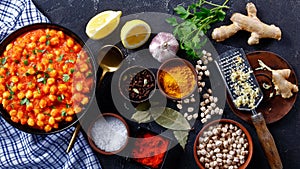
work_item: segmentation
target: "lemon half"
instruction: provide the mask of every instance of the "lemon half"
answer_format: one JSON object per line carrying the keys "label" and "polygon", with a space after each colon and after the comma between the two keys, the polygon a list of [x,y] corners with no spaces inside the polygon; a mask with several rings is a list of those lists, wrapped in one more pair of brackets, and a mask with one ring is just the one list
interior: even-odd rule
{"label": "lemon half", "polygon": [[98,40],[103,38],[107,36],[113,32],[117,27],[120,21],[120,16],[121,18],[122,12],[120,11],[115,11],[107,10],[109,11],[104,11],[91,18],[86,27],[86,33],[88,37],[94,40]]}
{"label": "lemon half", "polygon": [[149,38],[151,33],[151,29],[149,25],[149,24],[142,20],[136,19],[134,20],[132,20],[125,23],[121,30],[121,35],[120,33],[121,39],[121,40],[125,48],[130,49],[134,49],[139,47],[146,43]]}

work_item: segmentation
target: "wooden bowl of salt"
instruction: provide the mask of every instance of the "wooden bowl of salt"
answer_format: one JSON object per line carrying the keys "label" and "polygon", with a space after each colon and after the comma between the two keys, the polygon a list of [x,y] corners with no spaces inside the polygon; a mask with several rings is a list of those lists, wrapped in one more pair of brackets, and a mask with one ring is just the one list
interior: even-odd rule
{"label": "wooden bowl of salt", "polygon": [[114,113],[104,113],[97,117],[95,121],[91,123],[90,127],[88,129],[88,141],[93,150],[101,154],[108,155],[118,154],[120,152],[125,148],[128,142],[129,136],[129,128],[125,120],[120,116]]}

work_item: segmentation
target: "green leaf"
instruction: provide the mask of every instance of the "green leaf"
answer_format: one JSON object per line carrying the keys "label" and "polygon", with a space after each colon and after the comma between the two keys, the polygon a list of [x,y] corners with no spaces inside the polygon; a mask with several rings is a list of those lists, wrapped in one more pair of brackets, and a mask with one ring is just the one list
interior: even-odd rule
{"label": "green leaf", "polygon": [[49,46],[50,44],[50,40],[47,40],[46,42],[46,46]]}
{"label": "green leaf", "polygon": [[30,64],[29,63],[27,59],[26,58],[23,62],[25,66],[26,64],[26,66]]}
{"label": "green leaf", "polygon": [[[199,59],[200,56],[198,50],[202,48],[201,43],[203,39],[197,39],[195,32],[199,31],[205,35],[211,27],[210,25],[216,22],[224,20],[226,13],[222,10],[230,8],[225,4],[229,1],[227,0],[221,5],[216,4],[205,0],[199,0],[198,2],[193,4],[189,5],[187,9],[180,5],[174,8],[174,10],[184,21],[179,24],[173,19],[168,19],[167,22],[174,27],[173,33],[179,41],[181,49],[185,50],[189,58],[194,59]],[[191,40],[192,38],[192,42],[190,42]]]}
{"label": "green leaf", "polygon": [[185,149],[185,146],[187,143],[189,132],[189,131],[188,131],[177,130],[173,131],[173,133],[175,137],[183,149]]}
{"label": "green leaf", "polygon": [[6,63],[7,59],[6,57],[2,58],[1,59],[1,64],[4,65]]}
{"label": "green leaf", "polygon": [[182,19],[187,19],[189,17],[190,13],[182,6],[176,6],[178,7],[174,8],[174,11],[178,14],[179,14]]}
{"label": "green leaf", "polygon": [[139,103],[136,108],[137,111],[144,111],[149,110],[149,109],[151,106],[152,105],[148,102],[141,102],[143,103]]}
{"label": "green leaf", "polygon": [[62,78],[64,82],[68,82],[70,78],[71,77],[67,74],[63,74],[63,77]]}
{"label": "green leaf", "polygon": [[37,82],[43,82],[43,84],[46,79],[43,77],[41,77],[37,79]]}
{"label": "green leaf", "polygon": [[61,54],[57,60],[58,61],[62,61],[64,54]]}
{"label": "green leaf", "polygon": [[166,21],[168,23],[172,26],[177,26],[178,24],[178,23],[175,17],[170,17],[172,18],[167,18]]}
{"label": "green leaf", "polygon": [[225,18],[226,14],[223,10],[219,10],[218,12],[217,10],[217,16],[219,21],[223,21]]}
{"label": "green leaf", "polygon": [[30,103],[29,99],[25,97],[26,98],[23,98],[20,102],[21,105],[25,105],[23,104],[29,105]]}
{"label": "green leaf", "polygon": [[177,111],[170,108],[158,107],[156,108],[151,108],[150,110],[151,114],[155,121],[156,122],[160,125],[166,128],[174,130],[188,130],[191,128],[189,123],[188,122],[183,116],[180,112]]}
{"label": "green leaf", "polygon": [[64,109],[61,113],[61,116],[66,116],[67,114],[65,110]]}
{"label": "green leaf", "polygon": [[150,122],[151,118],[151,113],[148,111],[138,111],[132,115],[131,119],[132,119],[139,123],[145,123]]}
{"label": "green leaf", "polygon": [[75,63],[75,61],[70,59],[68,60],[66,60],[65,63]]}
{"label": "green leaf", "polygon": [[44,50],[38,49],[40,50],[36,50],[36,52],[41,53],[43,53],[47,50],[43,49]]}

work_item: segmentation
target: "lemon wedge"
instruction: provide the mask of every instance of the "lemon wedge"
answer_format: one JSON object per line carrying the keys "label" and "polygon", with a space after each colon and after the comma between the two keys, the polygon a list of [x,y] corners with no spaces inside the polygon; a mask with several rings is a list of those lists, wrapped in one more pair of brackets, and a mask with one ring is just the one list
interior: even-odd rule
{"label": "lemon wedge", "polygon": [[151,33],[151,29],[149,25],[145,21],[137,19],[133,20],[132,20],[125,23],[121,30],[121,34],[120,34],[122,43],[126,49],[134,49],[139,47],[146,43],[149,38]]}
{"label": "lemon wedge", "polygon": [[88,37],[94,40],[98,40],[103,38],[107,36],[113,32],[117,27],[120,21],[120,16],[121,18],[122,12],[120,11],[115,11],[107,10],[109,11],[104,11],[96,15],[92,18],[91,18],[86,27],[86,33]]}

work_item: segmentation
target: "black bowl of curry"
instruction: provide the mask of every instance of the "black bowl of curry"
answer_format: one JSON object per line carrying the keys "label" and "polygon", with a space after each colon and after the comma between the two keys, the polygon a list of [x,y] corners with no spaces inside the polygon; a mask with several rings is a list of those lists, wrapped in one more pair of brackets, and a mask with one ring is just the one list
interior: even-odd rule
{"label": "black bowl of curry", "polygon": [[46,23],[40,23],[22,27],[11,34],[1,42],[0,51],[0,115],[10,124],[20,130],[28,133],[37,134],[51,134],[59,132],[68,128],[75,124],[84,115],[94,98],[95,82],[95,62],[90,51],[80,38],[75,34],[69,30],[59,25]]}

